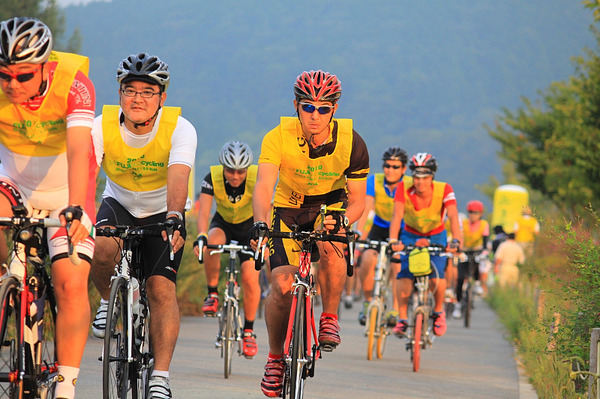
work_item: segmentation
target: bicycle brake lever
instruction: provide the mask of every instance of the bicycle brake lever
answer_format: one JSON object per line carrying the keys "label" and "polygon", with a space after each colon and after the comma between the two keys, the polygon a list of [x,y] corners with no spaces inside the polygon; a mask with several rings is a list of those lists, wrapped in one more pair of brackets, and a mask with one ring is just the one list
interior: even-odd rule
{"label": "bicycle brake lever", "polygon": [[173,226],[169,225],[166,226],[167,238],[168,236],[169,254],[170,260],[173,261],[174,259],[174,255],[172,242],[173,236],[173,230],[174,232]]}
{"label": "bicycle brake lever", "polygon": [[[66,229],[67,235],[66,235],[68,246],[68,256],[72,264],[77,265],[81,264],[81,260],[78,255],[75,247],[73,244],[69,235],[69,231],[71,226],[71,222],[68,222],[65,227]],[[71,213],[67,213],[65,216],[71,219],[73,215],[68,215]]]}

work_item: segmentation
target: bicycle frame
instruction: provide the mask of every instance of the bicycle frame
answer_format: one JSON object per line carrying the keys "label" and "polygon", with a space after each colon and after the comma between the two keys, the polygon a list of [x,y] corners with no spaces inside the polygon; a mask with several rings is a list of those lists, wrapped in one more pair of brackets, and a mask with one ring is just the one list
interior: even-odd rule
{"label": "bicycle frame", "polygon": [[[47,213],[37,213],[35,217],[24,217],[28,213],[24,207],[13,207],[14,217],[0,217],[0,225],[8,227],[13,230],[13,247],[10,253],[9,269],[1,279],[2,284],[1,295],[2,304],[0,326],[2,348],[8,343],[11,361],[1,366],[10,368],[7,372],[0,372],[0,382],[9,383],[8,391],[13,393],[10,397],[22,395],[40,397],[48,395],[56,381],[58,373],[55,342],[52,343],[51,353],[44,354],[44,313],[49,310],[51,319],[47,323],[54,329],[56,317],[56,303],[50,277],[46,270],[48,252],[45,239],[45,229],[49,227],[60,227],[60,220],[46,218]],[[17,317],[14,334],[14,341],[5,336],[11,316]],[[18,303],[18,313],[11,315],[7,308],[12,300]],[[28,276],[27,265],[31,265],[33,273]],[[14,363],[13,354],[17,355]],[[42,309],[38,310],[40,304]]]}

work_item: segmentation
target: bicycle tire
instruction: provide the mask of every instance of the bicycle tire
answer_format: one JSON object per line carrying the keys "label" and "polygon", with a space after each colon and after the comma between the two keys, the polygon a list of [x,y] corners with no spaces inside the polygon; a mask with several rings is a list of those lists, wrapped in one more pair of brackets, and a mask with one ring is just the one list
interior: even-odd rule
{"label": "bicycle tire", "polygon": [[380,329],[379,334],[377,340],[377,358],[380,359],[382,358],[384,353],[385,347],[387,340],[388,331],[386,325],[382,324],[380,325]]}
{"label": "bicycle tire", "polygon": [[289,365],[290,371],[289,375],[290,381],[289,388],[289,394],[288,398],[293,399],[299,399],[303,398],[304,388],[304,384],[306,376],[306,328],[305,287],[299,285],[296,295],[298,299],[295,312],[294,319],[290,351],[291,355],[291,361]]}
{"label": "bicycle tire", "polygon": [[465,291],[465,306],[464,323],[464,327],[469,329],[470,325],[470,320],[472,312],[473,290],[472,286],[470,283]]}
{"label": "bicycle tire", "polygon": [[44,303],[42,336],[40,339],[40,352],[39,363],[36,368],[36,374],[41,398],[54,392],[54,387],[56,383],[55,377],[58,373],[58,366],[56,346],[56,300],[52,288],[46,283],[44,288],[45,290],[45,298]]}
{"label": "bicycle tire", "polygon": [[128,392],[128,381],[130,377],[129,364],[127,357],[128,326],[131,320],[127,303],[128,281],[124,278],[118,277],[113,280],[109,300],[104,341],[103,360],[103,399],[110,399],[117,398],[122,399],[126,399]]}
{"label": "bicycle tire", "polygon": [[[147,299],[140,297],[140,306],[144,315],[138,315],[143,318],[143,325],[138,325],[138,331],[133,331],[137,341],[143,335],[143,339],[139,345],[137,344],[134,345],[134,356],[138,360],[130,365],[130,378],[134,399],[145,399],[148,395],[148,386],[150,377],[153,370],[153,356],[150,344],[149,329],[149,310],[147,304]],[[142,303],[146,304],[142,307]]]}
{"label": "bicycle tire", "polygon": [[367,341],[367,360],[372,360],[373,356],[374,349],[374,345],[376,340],[376,334],[379,330],[378,327],[379,325],[378,320],[379,308],[376,306],[370,306],[367,319],[368,324]]}
{"label": "bicycle tire", "polygon": [[9,375],[18,373],[19,355],[19,337],[22,335],[20,331],[21,327],[20,320],[21,319],[19,281],[14,277],[9,277],[3,281],[0,290],[0,309],[1,313],[0,320],[0,376],[1,381],[0,386],[0,398],[21,399],[23,396],[23,380],[9,382]]}
{"label": "bicycle tire", "polygon": [[421,349],[423,321],[423,313],[417,313],[414,320],[414,330],[413,338],[414,342],[412,346],[412,355],[413,371],[418,372],[420,365]]}
{"label": "bicycle tire", "polygon": [[231,302],[227,302],[224,307],[223,312],[226,318],[225,322],[224,349],[224,377],[227,379],[231,374],[232,367],[233,349],[233,345],[236,339],[235,335],[234,316],[234,308]]}

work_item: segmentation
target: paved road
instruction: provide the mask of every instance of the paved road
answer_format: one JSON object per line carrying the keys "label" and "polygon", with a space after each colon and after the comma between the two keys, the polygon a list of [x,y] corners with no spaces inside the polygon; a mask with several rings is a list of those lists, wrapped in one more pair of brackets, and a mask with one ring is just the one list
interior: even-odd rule
{"label": "paved road", "polygon": [[[487,304],[478,300],[471,329],[464,329],[461,320],[449,320],[448,334],[436,340],[433,347],[423,352],[420,372],[414,373],[403,341],[390,336],[383,359],[370,361],[366,360],[366,338],[357,322],[358,306],[350,310],[343,310],[340,316],[342,331],[342,344],[333,353],[325,353],[317,363],[315,377],[307,381],[305,398],[395,398],[536,398],[531,392],[524,392],[514,360],[512,347],[503,337],[499,323]],[[171,384],[175,398],[264,398],[259,387],[267,352],[264,320],[257,320],[256,331],[258,335],[259,355],[251,360],[234,355],[232,375],[226,381],[223,377],[223,365],[219,350],[215,349],[213,344],[216,333],[216,319],[186,316],[182,321],[180,335],[172,365]],[[101,341],[94,338],[89,339],[77,388],[78,399],[101,398],[101,365],[97,358],[101,350]]]}

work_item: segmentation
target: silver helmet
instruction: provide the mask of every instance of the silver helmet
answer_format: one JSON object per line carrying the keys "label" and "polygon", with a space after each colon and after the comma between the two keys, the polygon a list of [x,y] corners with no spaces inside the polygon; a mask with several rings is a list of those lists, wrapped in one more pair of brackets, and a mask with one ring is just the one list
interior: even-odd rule
{"label": "silver helmet", "polygon": [[244,169],[250,166],[253,160],[253,154],[251,149],[247,143],[239,141],[229,141],[223,145],[219,155],[219,162],[224,166],[231,169]]}
{"label": "silver helmet", "polygon": [[9,64],[29,63],[40,64],[46,62],[49,57],[52,50],[53,40],[51,31],[46,25],[37,19],[28,17],[17,17],[0,22],[0,63]]}
{"label": "silver helmet", "polygon": [[158,84],[164,91],[168,87],[170,79],[170,74],[168,70],[168,65],[162,61],[156,56],[151,56],[146,53],[141,53],[130,55],[119,64],[116,77],[119,84],[132,80],[138,80],[153,84]]}

